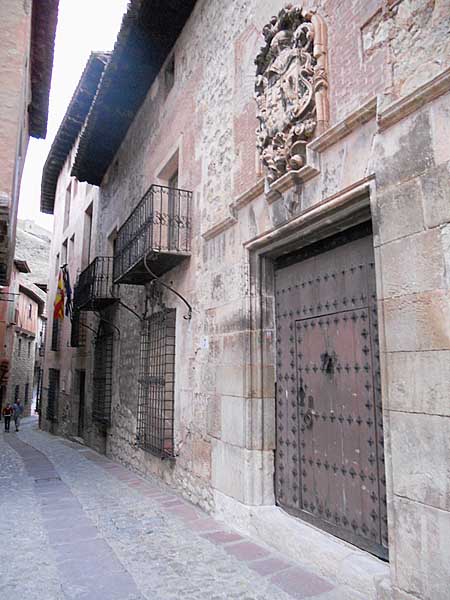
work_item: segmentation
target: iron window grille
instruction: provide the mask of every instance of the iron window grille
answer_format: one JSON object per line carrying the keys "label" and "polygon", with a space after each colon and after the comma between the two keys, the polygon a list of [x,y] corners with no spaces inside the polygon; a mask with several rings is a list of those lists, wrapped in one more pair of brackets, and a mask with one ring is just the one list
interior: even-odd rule
{"label": "iron window grille", "polygon": [[25,385],[24,398],[24,404],[27,404],[29,399],[29,383],[28,381]]}
{"label": "iron window grille", "polygon": [[93,384],[93,420],[107,427],[110,423],[111,419],[112,388],[113,361],[114,339],[114,334],[110,325],[101,320],[95,340],[94,357]]}
{"label": "iron window grille", "polygon": [[39,415],[41,411],[41,410],[42,388],[43,390],[43,370],[40,366],[38,369],[37,375],[36,396],[36,411]]}
{"label": "iron window grille", "polygon": [[51,368],[49,370],[49,382],[48,395],[46,415],[47,420],[52,421],[57,421],[58,411],[59,398],[60,380],[60,370]]}
{"label": "iron window grille", "polygon": [[80,273],[74,291],[74,310],[93,311],[99,310],[112,304],[118,300],[116,287],[113,283],[113,257],[105,257],[99,256],[92,261],[85,270]]}
{"label": "iron window grille", "polygon": [[39,335],[39,346],[38,353],[40,357],[44,356],[45,352],[46,335],[47,323],[46,321],[42,321],[40,330]]}
{"label": "iron window grille", "polygon": [[162,458],[174,458],[174,392],[175,370],[175,343],[176,309],[164,309],[151,315],[143,320],[141,336],[138,407],[137,444],[140,448]]}
{"label": "iron window grille", "polygon": [[59,319],[57,319],[53,318],[52,329],[51,350],[54,351],[59,351],[60,347],[60,324]]}
{"label": "iron window grille", "polygon": [[114,281],[121,283],[143,284],[151,279],[144,266],[144,259],[147,259],[152,271],[158,276],[166,272],[190,255],[191,245],[191,215],[192,192],[175,188],[152,185],[124,224],[119,230],[117,236],[114,255]]}
{"label": "iron window grille", "polygon": [[72,315],[71,324],[71,334],[70,343],[71,347],[78,348],[83,348],[86,346],[87,338],[87,317],[86,313],[78,310],[74,310]]}

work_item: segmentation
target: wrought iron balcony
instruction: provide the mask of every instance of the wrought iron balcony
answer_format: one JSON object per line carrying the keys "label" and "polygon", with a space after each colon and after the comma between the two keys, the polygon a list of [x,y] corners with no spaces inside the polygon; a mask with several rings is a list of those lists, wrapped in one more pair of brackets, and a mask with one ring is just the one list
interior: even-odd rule
{"label": "wrought iron balcony", "polygon": [[157,276],[160,276],[173,268],[190,256],[191,242],[191,220],[190,216],[192,197],[192,192],[174,188],[152,185],[124,224],[118,232],[114,257],[114,279],[115,283],[138,284],[144,284],[152,279],[151,275],[145,265]]}
{"label": "wrought iron balcony", "polygon": [[96,257],[89,265],[79,276],[74,291],[74,311],[94,311],[103,309],[117,301],[116,287],[113,283],[113,257]]}

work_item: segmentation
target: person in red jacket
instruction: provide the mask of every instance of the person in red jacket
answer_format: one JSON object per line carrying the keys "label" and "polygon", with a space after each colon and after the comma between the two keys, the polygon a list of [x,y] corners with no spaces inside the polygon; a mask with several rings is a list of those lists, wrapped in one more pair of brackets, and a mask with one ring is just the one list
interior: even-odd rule
{"label": "person in red jacket", "polygon": [[4,418],[5,426],[5,432],[9,432],[10,430],[10,424],[11,418],[13,414],[13,409],[9,402],[7,403],[2,412]]}

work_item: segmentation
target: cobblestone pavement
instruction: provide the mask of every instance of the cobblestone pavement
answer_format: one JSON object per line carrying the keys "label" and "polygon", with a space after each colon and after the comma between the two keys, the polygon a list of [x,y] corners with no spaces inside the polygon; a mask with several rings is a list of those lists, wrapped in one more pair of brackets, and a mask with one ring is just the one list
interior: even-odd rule
{"label": "cobblestone pavement", "polygon": [[197,600],[204,599],[283,600],[310,598],[317,600],[352,600],[347,592],[339,591],[328,581],[258,544],[244,538],[190,504],[156,480],[144,480],[117,464],[85,447],[39,431],[35,419],[26,419],[20,433],[0,433],[0,514],[2,530],[0,548],[0,597],[9,600]]}

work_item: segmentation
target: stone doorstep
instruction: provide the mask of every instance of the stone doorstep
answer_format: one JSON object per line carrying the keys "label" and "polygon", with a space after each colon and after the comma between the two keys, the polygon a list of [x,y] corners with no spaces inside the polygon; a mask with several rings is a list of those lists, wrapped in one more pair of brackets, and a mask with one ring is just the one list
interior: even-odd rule
{"label": "stone doorstep", "polygon": [[[273,574],[273,582],[288,581],[282,589],[293,595],[288,589],[295,590],[295,580],[303,577],[299,564],[306,566],[315,577],[324,577],[330,585],[334,585],[336,590],[345,588],[349,590],[349,598],[361,597],[365,600],[383,600],[389,597],[384,590],[390,587],[389,565],[369,554],[333,536],[290,515],[275,506],[248,506],[215,490],[216,510],[216,518],[226,523],[233,523],[233,529],[252,540],[252,546],[262,542],[266,548],[270,548],[279,553],[278,557],[294,563],[289,566],[293,569],[300,569],[296,574],[289,575],[286,580],[281,576],[289,571],[285,570],[279,575]],[[230,549],[241,545],[237,543],[224,546],[228,552],[239,553],[242,551]],[[252,550],[243,551],[241,558],[245,559],[252,555]],[[257,567],[264,561],[249,562],[249,568]],[[304,596],[292,596],[300,598]]]}

